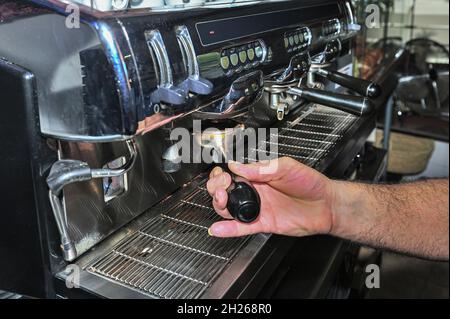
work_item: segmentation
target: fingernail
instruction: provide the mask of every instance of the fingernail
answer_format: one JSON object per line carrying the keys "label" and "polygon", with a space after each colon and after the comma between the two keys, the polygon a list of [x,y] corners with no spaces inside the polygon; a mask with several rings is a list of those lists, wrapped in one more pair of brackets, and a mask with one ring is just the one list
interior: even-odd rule
{"label": "fingernail", "polygon": [[222,169],[219,167],[215,167],[212,171],[212,176],[214,177],[218,175],[222,172]]}
{"label": "fingernail", "polygon": [[209,229],[209,232],[211,236],[216,237],[221,237],[226,233],[227,229],[224,225],[220,223],[215,223],[217,224],[213,224]]}
{"label": "fingernail", "polygon": [[212,237],[214,236],[210,227],[208,230],[208,234],[211,238]]}

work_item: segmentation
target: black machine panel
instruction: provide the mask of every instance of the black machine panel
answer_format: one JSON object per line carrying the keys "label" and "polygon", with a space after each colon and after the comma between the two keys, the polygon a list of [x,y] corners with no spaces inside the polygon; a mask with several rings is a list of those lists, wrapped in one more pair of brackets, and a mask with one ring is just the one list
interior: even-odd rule
{"label": "black machine panel", "polygon": [[311,7],[306,7],[256,14],[227,18],[197,23],[196,26],[202,45],[206,46],[223,42],[235,40],[240,38],[276,30],[297,25],[301,22],[304,23],[326,18],[340,15],[340,9],[337,3],[322,5]]}

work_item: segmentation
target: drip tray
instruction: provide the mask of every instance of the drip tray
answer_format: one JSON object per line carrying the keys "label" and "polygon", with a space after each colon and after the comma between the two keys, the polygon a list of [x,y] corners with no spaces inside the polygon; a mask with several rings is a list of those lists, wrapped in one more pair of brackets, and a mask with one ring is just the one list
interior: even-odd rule
{"label": "drip tray", "polygon": [[[209,237],[208,232],[209,226],[220,219],[211,207],[211,199],[204,186],[197,186],[174,206],[158,216],[150,220],[136,232],[118,244],[106,255],[87,267],[87,271],[115,281],[153,297],[175,299],[186,299],[199,297],[229,262],[248,238],[240,238],[224,239]],[[160,206],[167,206],[165,202]]]}
{"label": "drip tray", "polygon": [[[78,264],[83,270],[81,274],[82,287],[99,295],[111,298],[177,298],[181,299],[198,298],[221,298],[241,277],[256,257],[267,258],[276,251],[284,250],[266,245],[271,236],[263,234],[248,237],[225,239],[215,238],[208,236],[208,228],[215,222],[221,219],[213,210],[210,196],[205,188],[206,176],[202,175],[197,178],[174,194],[145,213],[133,224],[123,229],[95,250],[80,260]],[[295,121],[285,123],[278,131],[278,151],[272,153],[273,157],[284,156],[291,156],[312,167],[316,167],[333,152],[348,130],[357,121],[357,117],[321,106],[314,105],[302,111]],[[267,142],[262,142],[246,160],[251,161],[258,160],[259,153],[267,151]],[[66,275],[59,273],[60,279],[66,279]]]}

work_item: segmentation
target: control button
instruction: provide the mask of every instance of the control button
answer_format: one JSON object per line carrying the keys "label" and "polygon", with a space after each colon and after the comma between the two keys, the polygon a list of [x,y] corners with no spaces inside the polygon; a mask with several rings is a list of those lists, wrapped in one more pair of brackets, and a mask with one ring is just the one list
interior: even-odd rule
{"label": "control button", "polygon": [[289,44],[289,41],[287,37],[286,38],[285,36],[284,41],[285,48],[288,48]]}
{"label": "control button", "polygon": [[246,51],[242,51],[240,52],[239,53],[239,58],[240,62],[244,64],[245,63],[247,59],[247,55]]}
{"label": "control button", "polygon": [[289,44],[292,46],[294,44],[294,40],[293,36],[290,36],[289,39]]}
{"label": "control button", "polygon": [[228,69],[229,67],[230,61],[228,57],[226,56],[225,56],[221,58],[220,63],[223,69]]}
{"label": "control button", "polygon": [[299,44],[299,35],[297,34],[294,35],[294,40],[295,44]]}
{"label": "control button", "polygon": [[231,64],[234,66],[238,65],[239,61],[238,55],[235,53],[233,53],[230,57]]}
{"label": "control button", "polygon": [[251,48],[247,50],[247,55],[250,61],[253,61],[255,57],[255,52],[253,48]]}
{"label": "control button", "polygon": [[273,58],[273,52],[271,48],[272,47],[269,47],[267,53],[266,61],[269,62],[271,62]]}
{"label": "control button", "polygon": [[261,46],[257,46],[255,49],[255,53],[258,58],[261,58],[263,55],[263,50]]}
{"label": "control button", "polygon": [[302,44],[305,40],[304,35],[301,33],[299,35],[299,40]]}

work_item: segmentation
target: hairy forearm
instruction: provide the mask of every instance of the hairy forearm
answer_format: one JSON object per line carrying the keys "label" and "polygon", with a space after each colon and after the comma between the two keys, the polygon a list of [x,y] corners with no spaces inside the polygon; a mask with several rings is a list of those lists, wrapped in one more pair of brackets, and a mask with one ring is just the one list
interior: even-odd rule
{"label": "hairy forearm", "polygon": [[332,234],[347,239],[376,247],[384,248],[428,258],[449,260],[449,201],[448,197],[449,189],[448,180],[428,180],[414,183],[395,185],[370,185],[347,182],[334,182],[333,211],[333,221]]}

